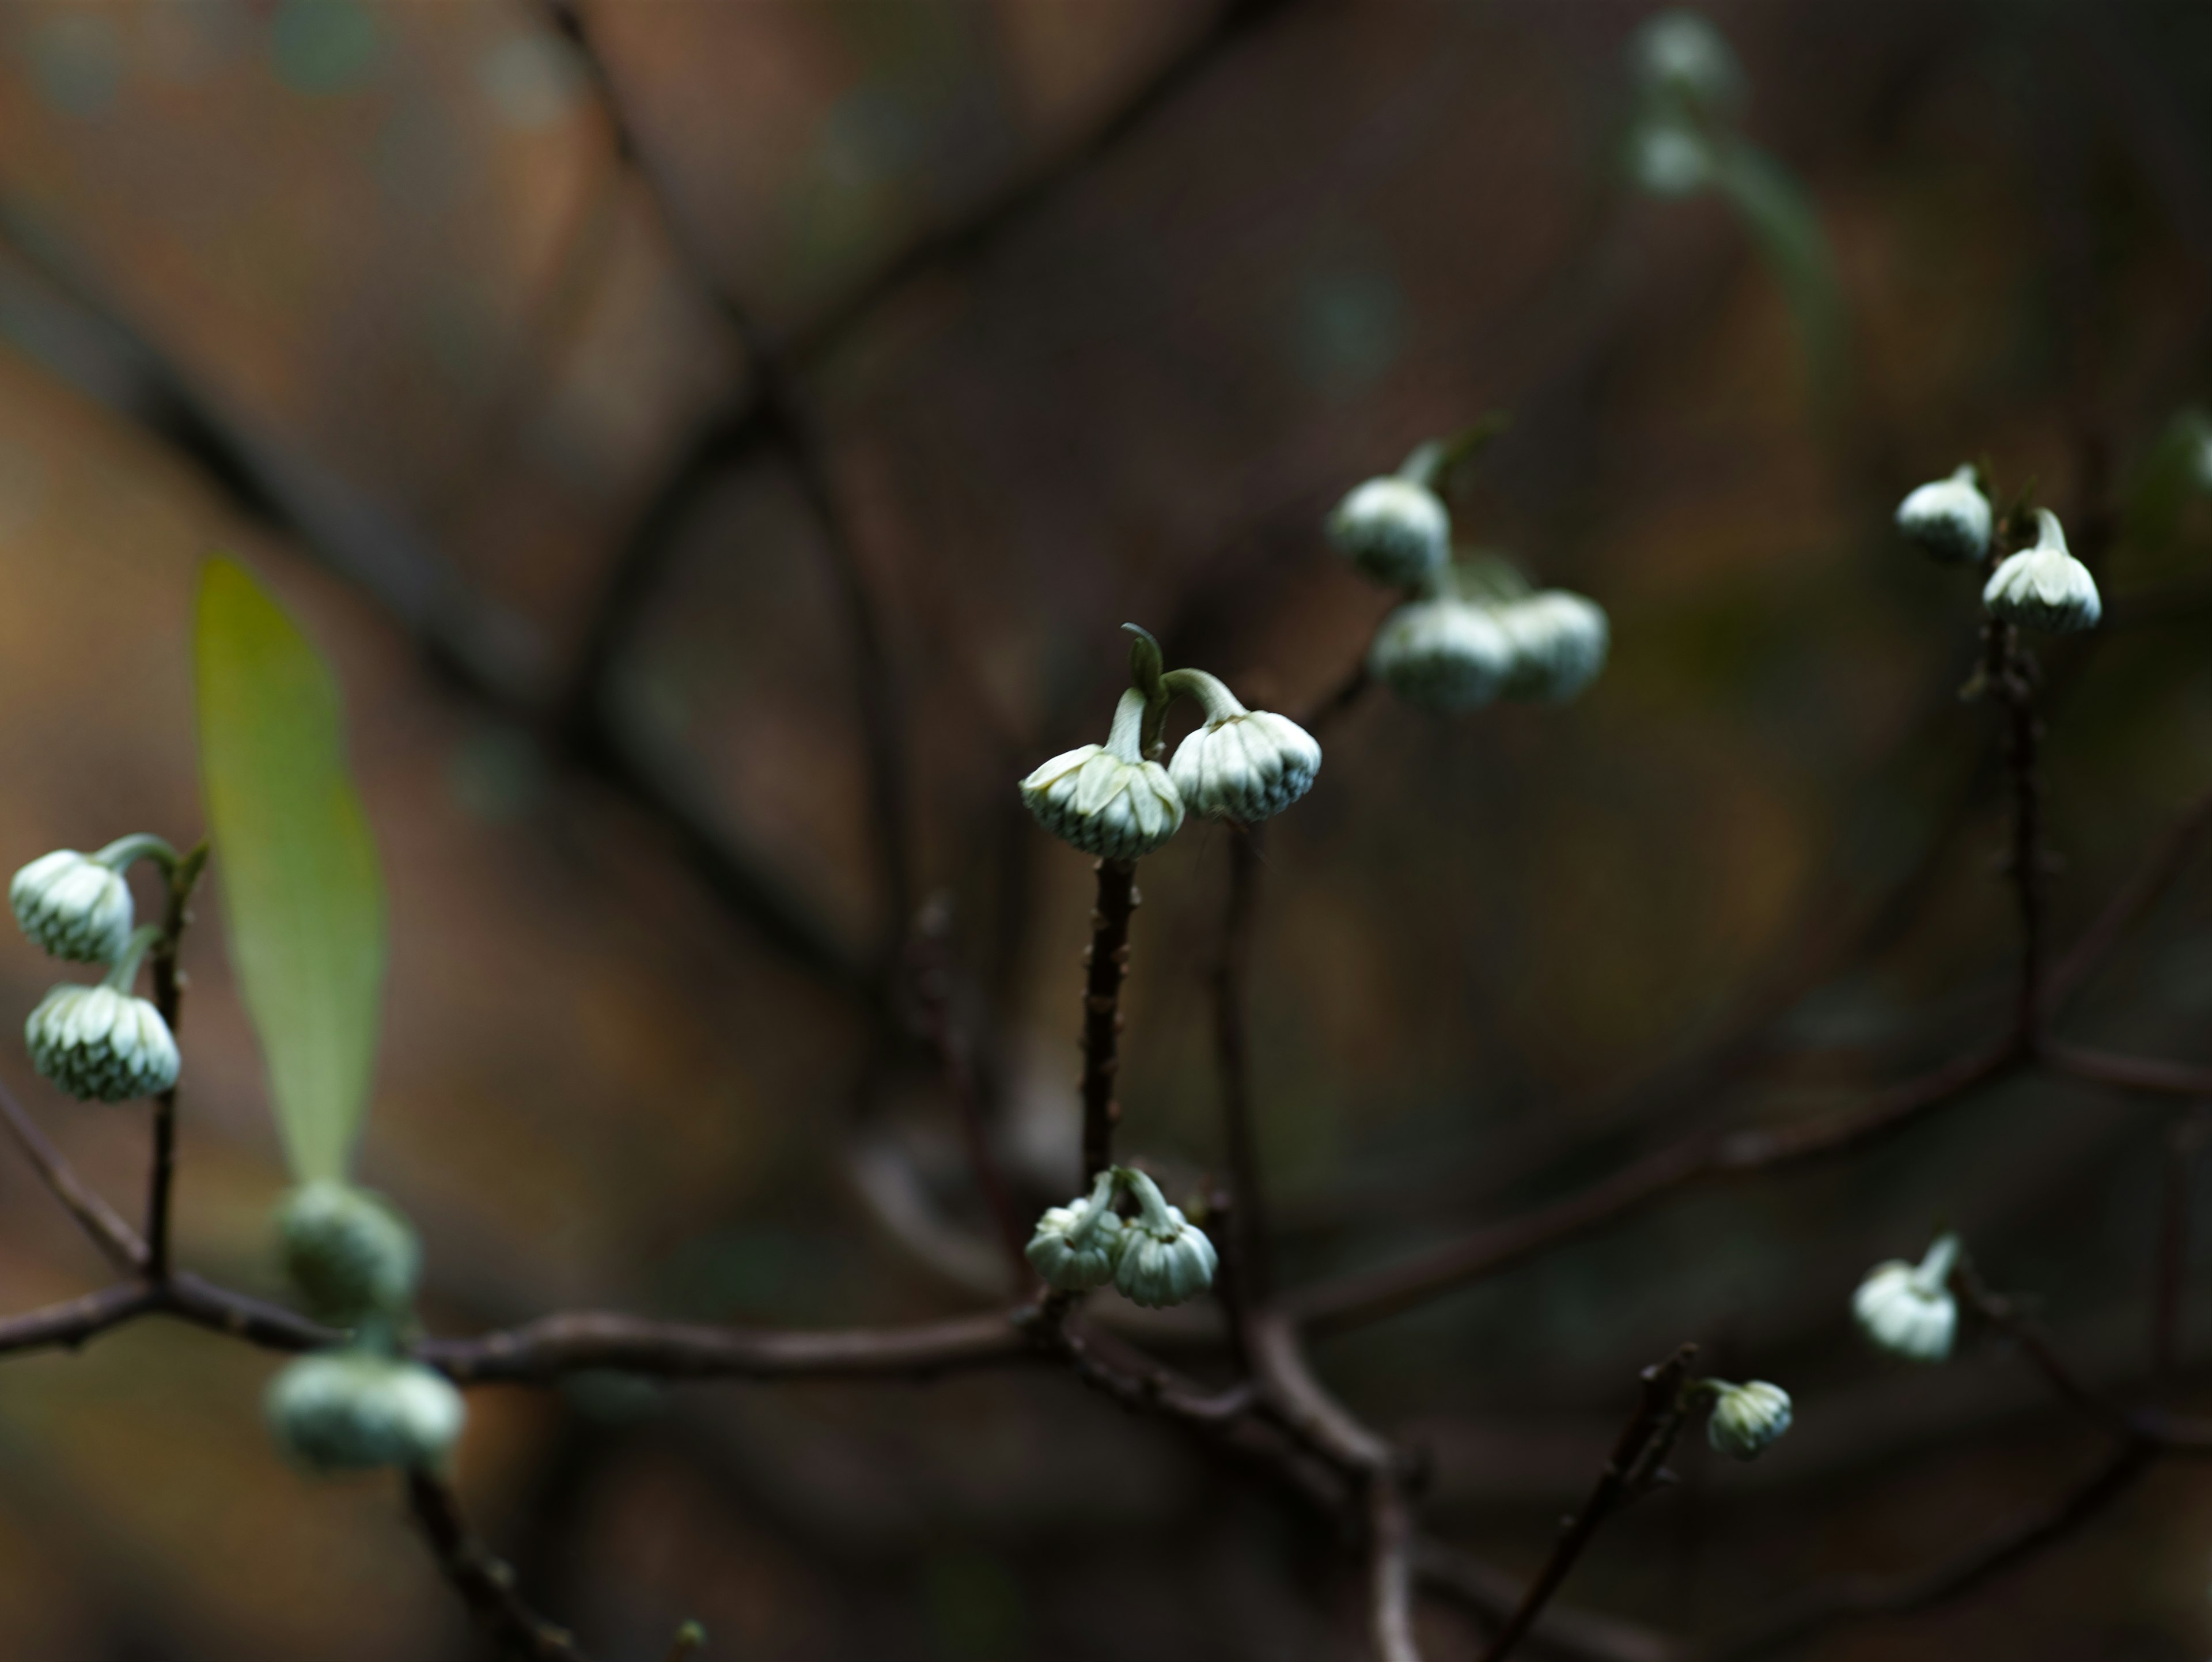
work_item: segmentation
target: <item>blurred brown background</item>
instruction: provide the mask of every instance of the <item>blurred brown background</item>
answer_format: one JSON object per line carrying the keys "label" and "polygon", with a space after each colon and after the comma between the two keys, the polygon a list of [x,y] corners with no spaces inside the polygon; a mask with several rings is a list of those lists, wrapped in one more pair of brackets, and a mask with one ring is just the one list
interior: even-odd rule
{"label": "blurred brown background", "polygon": [[[520,3],[9,2],[0,26],[0,866],[137,830],[198,835],[186,622],[196,564],[216,545],[245,553],[337,659],[394,907],[389,1030],[362,1168],[426,1233],[433,1325],[458,1332],[575,1305],[810,1326],[974,1309],[1002,1294],[938,1076],[918,1047],[886,1047],[843,971],[900,926],[874,844],[850,605],[787,454],[729,436],[746,363],[684,246],[788,349],[848,513],[909,757],[915,898],[943,898],[958,989],[1026,1206],[1065,1196],[1073,1166],[1076,980],[1090,864],[1026,822],[1012,782],[1044,755],[1104,734],[1131,618],[1259,703],[1301,709],[1355,664],[1387,602],[1332,560],[1317,525],[1343,489],[1486,409],[1516,414],[1457,503],[1462,530],[1609,609],[1614,662],[1581,703],[1437,721],[1372,697],[1330,731],[1320,785],[1273,835],[1255,1009],[1265,1150],[1291,1279],[1382,1258],[1557,1193],[1691,1127],[1802,1113],[1947,1053],[2002,1011],[2012,942],[1984,709],[1954,700],[1973,649],[1973,585],[1899,546],[1887,517],[1905,488],[1983,455],[2069,519],[2118,513],[2171,417],[2204,390],[2212,304],[2212,10],[2183,0],[1768,0],[1709,9],[1746,60],[1749,131],[1813,192],[1850,311],[1849,385],[1817,407],[1774,276],[1723,204],[1643,199],[1618,184],[1634,0],[1285,4],[1227,15],[1184,0],[599,0],[586,11],[678,224],[621,165],[583,64]],[[1754,1469],[1683,1452],[1684,1488],[1632,1512],[1577,1573],[1571,1600],[1693,1632],[1831,1574],[1901,1568],[1955,1547],[2072,1482],[2089,1446],[1994,1343],[1923,1373],[1866,1354],[1845,1318],[1856,1275],[1950,1223],[2099,1379],[2138,1378],[2170,1107],[2032,1081],[1991,1091],[1867,1156],[1763,1186],[1707,1193],[1320,1350],[1331,1385],[1435,1457],[1427,1515],[1443,1533],[1525,1572],[1602,1458],[1638,1366],[1695,1336],[1716,1373],[1787,1383],[1799,1429]],[[1358,1653],[1358,1592],[1329,1542],[1254,1487],[1056,1375],[896,1385],[655,1387],[617,1379],[475,1395],[462,1487],[529,1588],[605,1657],[653,1657],[690,1615],[731,1659],[1331,1658]],[[268,1357],[155,1324],[0,1370],[0,1656],[38,1662],[460,1658],[472,1641],[383,1482],[309,1482],[280,1464],[258,1423]],[[2112,627],[2051,665],[2057,917],[2069,935],[2212,769],[2212,513],[2134,514],[2101,574]],[[2073,1547],[1929,1621],[1838,1632],[1820,1656],[2184,1659],[2212,1645],[2212,1491],[2166,1470]],[[1127,1144],[1194,1180],[1220,1159],[1204,989],[1227,862],[1221,834],[1196,825],[1145,867],[1123,1089]],[[211,905],[191,944],[181,1257],[273,1294],[264,1222],[283,1176]],[[2201,1055],[2212,981],[2212,884],[2195,875],[2112,964],[2070,1031],[2171,1056]],[[0,1160],[0,1305],[16,1309],[93,1286],[99,1265],[24,1167]],[[33,1092],[32,1105],[110,1194],[139,1192],[141,1117]],[[640,517],[687,455],[708,485],[639,563]],[[0,944],[7,1008],[27,1012],[51,970],[12,930]],[[773,878],[786,929],[732,892],[729,853]],[[691,807],[722,850],[708,860],[640,798]],[[1433,1654],[1467,1655],[1473,1630],[1436,1610]],[[1720,1068],[1681,1065],[1765,1014]]]}

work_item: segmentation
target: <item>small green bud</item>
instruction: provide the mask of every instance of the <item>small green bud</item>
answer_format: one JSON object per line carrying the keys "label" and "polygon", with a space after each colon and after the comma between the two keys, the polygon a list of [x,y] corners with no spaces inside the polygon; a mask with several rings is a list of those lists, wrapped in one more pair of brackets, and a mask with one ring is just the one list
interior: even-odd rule
{"label": "small green bud", "polygon": [[1898,507],[1895,518],[1899,533],[1938,559],[1976,564],[1987,557],[1994,527],[1993,511],[1988,499],[1977,484],[1972,464],[1963,465],[1947,478],[1922,485],[1911,491]]}
{"label": "small green bud", "polygon": [[76,962],[106,962],[122,954],[133,931],[134,912],[131,892],[122,874],[95,857],[64,849],[44,855],[17,871],[10,883],[10,907],[27,936],[52,956]]}
{"label": "small green bud", "polygon": [[122,1101],[158,1094],[175,1085],[180,1065],[179,1050],[166,1023],[153,1003],[112,986],[68,984],[54,987],[26,1020],[25,1039],[35,1072],[79,1100]]}
{"label": "small green bud", "polygon": [[1382,477],[1367,480],[1350,491],[1331,513],[1326,527],[1330,544],[1363,574],[1381,583],[1410,589],[1419,587],[1445,568],[1450,555],[1449,515],[1442,500],[1425,484],[1401,478]]}
{"label": "small green bud", "polygon": [[1133,687],[1121,697],[1106,745],[1084,745],[1046,761],[1020,782],[1022,800],[1044,829],[1080,849],[1107,859],[1135,859],[1167,842],[1182,825],[1185,807],[1166,769],[1142,756],[1139,741],[1147,698]]}
{"label": "small green bud", "polygon": [[1151,1308],[1180,1304],[1211,1285],[1217,1266],[1217,1251],[1203,1230],[1189,1222],[1182,1209],[1166,1202],[1152,1178],[1139,1171],[1119,1167],[1119,1174],[1140,1207],[1139,1215],[1127,1224],[1115,1266],[1115,1285],[1134,1303]]}
{"label": "small green bud", "polygon": [[280,1207],[276,1221],[284,1269],[318,1319],[349,1328],[373,1318],[397,1318],[411,1307],[421,1258],[416,1238],[407,1221],[380,1197],[336,1179],[317,1179],[291,1190]]}
{"label": "small green bud", "polygon": [[1025,1257],[1050,1288],[1062,1293],[1091,1290],[1111,1282],[1126,1227],[1114,1210],[1115,1173],[1101,1172],[1091,1194],[1044,1212],[1025,1251]]}
{"label": "small green bud", "polygon": [[1707,1424],[1708,1441],[1715,1450],[1741,1460],[1753,1459],[1788,1431],[1792,1421],[1792,1404],[1787,1391],[1770,1383],[1758,1380],[1741,1385],[1717,1380],[1705,1382],[1716,1396]]}
{"label": "small green bud", "polygon": [[1488,703],[1498,695],[1513,665],[1513,648],[1505,633],[1487,611],[1455,598],[1417,600],[1399,608],[1386,619],[1373,641],[1369,655],[1370,672],[1406,703],[1444,713],[1464,711]]}
{"label": "small green bud", "polygon": [[1943,1361],[1950,1353],[1957,1328],[1957,1304],[1948,1286],[1961,1244],[1954,1233],[1940,1236],[1917,1266],[1899,1259],[1887,1262],[1871,1270],[1853,1294],[1852,1307],[1858,1325],[1875,1346],[1914,1361],[1933,1362]]}
{"label": "small green bud", "polygon": [[426,1367],[363,1349],[319,1353],[291,1362],[274,1378],[265,1399],[266,1417],[279,1446],[313,1470],[334,1471],[434,1466],[446,1458],[462,1428],[466,1412],[460,1393],[447,1379]]}
{"label": "small green bud", "polygon": [[2101,615],[2101,600],[2091,572],[2069,552],[2060,522],[2049,509],[2038,509],[2039,540],[2034,547],[2011,555],[1999,565],[1984,588],[1985,609],[2001,619],[2053,632],[2074,632],[2094,627]]}

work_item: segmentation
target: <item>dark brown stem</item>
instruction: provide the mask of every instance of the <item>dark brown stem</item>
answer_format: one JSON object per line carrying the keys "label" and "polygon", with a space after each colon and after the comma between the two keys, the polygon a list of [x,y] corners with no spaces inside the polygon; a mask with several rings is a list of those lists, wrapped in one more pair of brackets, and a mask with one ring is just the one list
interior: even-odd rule
{"label": "dark brown stem", "polygon": [[404,1476],[410,1510],[429,1544],[442,1575],[452,1584],[483,1632],[505,1655],[526,1662],[588,1662],[571,1635],[534,1612],[516,1590],[511,1568],[489,1553],[467,1526],[453,1490],[444,1479],[419,1469]]}
{"label": "dark brown stem", "polygon": [[134,1274],[145,1269],[147,1244],[102,1196],[84,1184],[70,1163],[3,1083],[0,1084],[0,1118],[45,1183],[77,1221],[97,1247],[119,1270]]}
{"label": "dark brown stem", "polygon": [[2070,1046],[2045,1044],[2038,1059],[2049,1070],[2091,1082],[2147,1094],[2212,1099],[2212,1070],[2154,1058],[2112,1054]]}
{"label": "dark brown stem", "polygon": [[1685,1344],[1668,1361],[1642,1370],[1639,1397],[1583,1507],[1567,1524],[1541,1570],[1528,1587],[1519,1604],[1482,1653],[1482,1662],[1501,1662],[1525,1636],[1606,1519],[1656,1478],[1681,1423],[1680,1398],[1695,1346]]}
{"label": "dark brown stem", "polygon": [[1115,1096],[1121,1017],[1120,997],[1128,964],[1131,916],[1139,900],[1135,886],[1133,861],[1099,860],[1091,941],[1086,953],[1082,1082],[1084,1187],[1087,1187],[1112,1164],[1114,1132],[1121,1111]]}
{"label": "dark brown stem", "polygon": [[2109,1429],[2129,1430],[2133,1423],[2128,1413],[2093,1390],[2068,1367],[2037,1323],[2014,1301],[1989,1289],[1971,1262],[1962,1261],[1954,1271],[1950,1285],[1982,1318],[2011,1337],[2063,1402],[2094,1422]]}
{"label": "dark brown stem", "polygon": [[1992,617],[1984,622],[1984,685],[2003,709],[2003,751],[2009,794],[2009,843],[2005,867],[2015,893],[2021,929],[2020,966],[2014,1015],[2024,1047],[2032,1052],[2039,1041],[2042,1020],[2045,938],[2044,883],[2049,858],[2043,844],[2040,783],[2038,770],[2040,726],[2035,712],[2028,667],[2020,649],[2016,628]]}
{"label": "dark brown stem", "polygon": [[[208,845],[202,841],[166,871],[166,897],[161,933],[150,954],[155,1005],[174,1037],[180,1028],[182,978],[177,957],[189,918],[191,893],[208,856]],[[173,1086],[155,1097],[152,1155],[147,1208],[145,1275],[156,1284],[168,1277],[170,1264],[170,1218],[176,1156],[177,1087]]]}
{"label": "dark brown stem", "polygon": [[1413,1555],[1415,1537],[1410,1507],[1401,1486],[1393,1475],[1377,1473],[1368,1484],[1369,1554],[1370,1629],[1378,1662],[1421,1662],[1414,1629],[1414,1582]]}
{"label": "dark brown stem", "polygon": [[1232,1192],[1229,1230],[1234,1284],[1240,1304],[1249,1309],[1265,1306],[1272,1294],[1270,1243],[1252,1096],[1248,1011],[1252,943],[1262,866],[1263,826],[1231,825],[1228,828],[1231,868],[1220,956],[1212,977],[1216,1047]]}

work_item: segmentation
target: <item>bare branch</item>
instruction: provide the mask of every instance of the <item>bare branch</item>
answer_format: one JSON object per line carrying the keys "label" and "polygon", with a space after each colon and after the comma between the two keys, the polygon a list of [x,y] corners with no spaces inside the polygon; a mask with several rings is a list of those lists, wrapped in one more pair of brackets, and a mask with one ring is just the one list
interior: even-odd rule
{"label": "bare branch", "polygon": [[1253,1104],[1247,1003],[1263,846],[1263,826],[1232,825],[1227,829],[1231,874],[1219,958],[1212,977],[1216,1050],[1231,1184],[1230,1217],[1231,1282],[1241,1309],[1265,1306],[1272,1293],[1270,1241]]}
{"label": "bare branch", "polygon": [[2087,1081],[2142,1093],[2212,1100],[2212,1070],[2148,1057],[2113,1054],[2072,1046],[2045,1044],[2038,1060],[2051,1071]]}
{"label": "bare branch", "polygon": [[1413,1626],[1414,1607],[1413,1561],[1413,1530],[1410,1507],[1398,1480],[1389,1473],[1377,1473],[1367,1485],[1370,1628],[1378,1662],[1422,1662]]}
{"label": "bare branch", "polygon": [[100,1334],[133,1320],[155,1307],[158,1299],[152,1289],[137,1282],[119,1283],[88,1295],[0,1321],[0,1356],[60,1347],[73,1349]]}
{"label": "bare branch", "polygon": [[[1536,1651],[1578,1662],[1671,1662],[1678,1648],[1664,1637],[1625,1622],[1563,1606],[1553,1600],[1540,1613],[1528,1641]],[[1526,1588],[1511,1575],[1433,1539],[1423,1537],[1414,1543],[1414,1570],[1419,1581],[1433,1592],[1460,1604],[1491,1629],[1503,1622],[1521,1603]]]}
{"label": "bare branch", "polygon": [[404,1474],[410,1510],[429,1544],[441,1573],[456,1590],[480,1628],[505,1654],[526,1662],[589,1662],[569,1633],[535,1613],[515,1588],[511,1568],[489,1553],[466,1525],[453,1488],[443,1479],[420,1469]]}
{"label": "bare branch", "polygon": [[145,1242],[103,1197],[83,1183],[67,1160],[3,1083],[0,1083],[0,1118],[44,1181],[117,1269],[133,1274],[143,1269],[148,1255]]}
{"label": "bare branch", "polygon": [[[155,1006],[173,1036],[181,1023],[181,980],[177,960],[190,915],[191,895],[208,858],[209,846],[204,839],[163,872],[165,897],[161,932],[152,951],[151,965]],[[167,1278],[170,1264],[170,1216],[175,1166],[178,1087],[173,1084],[155,1097],[146,1217],[144,1272],[156,1284]]]}
{"label": "bare branch", "polygon": [[1119,1038],[1122,1024],[1118,1001],[1128,965],[1131,917],[1140,900],[1134,884],[1134,861],[1101,858],[1097,864],[1097,898],[1091,918],[1092,937],[1085,954],[1085,1016],[1082,1034],[1084,1068],[1081,1080],[1083,1177],[1085,1187],[1112,1164],[1113,1137],[1120,1111],[1115,1097]]}

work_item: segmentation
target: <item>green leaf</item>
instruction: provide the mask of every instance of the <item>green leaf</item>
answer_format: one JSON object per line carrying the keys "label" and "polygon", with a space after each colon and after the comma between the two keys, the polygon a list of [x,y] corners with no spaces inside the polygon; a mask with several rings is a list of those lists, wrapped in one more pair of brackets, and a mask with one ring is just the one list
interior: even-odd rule
{"label": "green leaf", "polygon": [[262,1048],[272,1099],[291,1168],[300,1180],[343,1176],[371,1086],[386,955],[384,892],[372,837],[344,761],[338,685],[315,648],[241,565],[216,558],[204,571],[197,620],[198,707],[204,786],[234,971]]}

